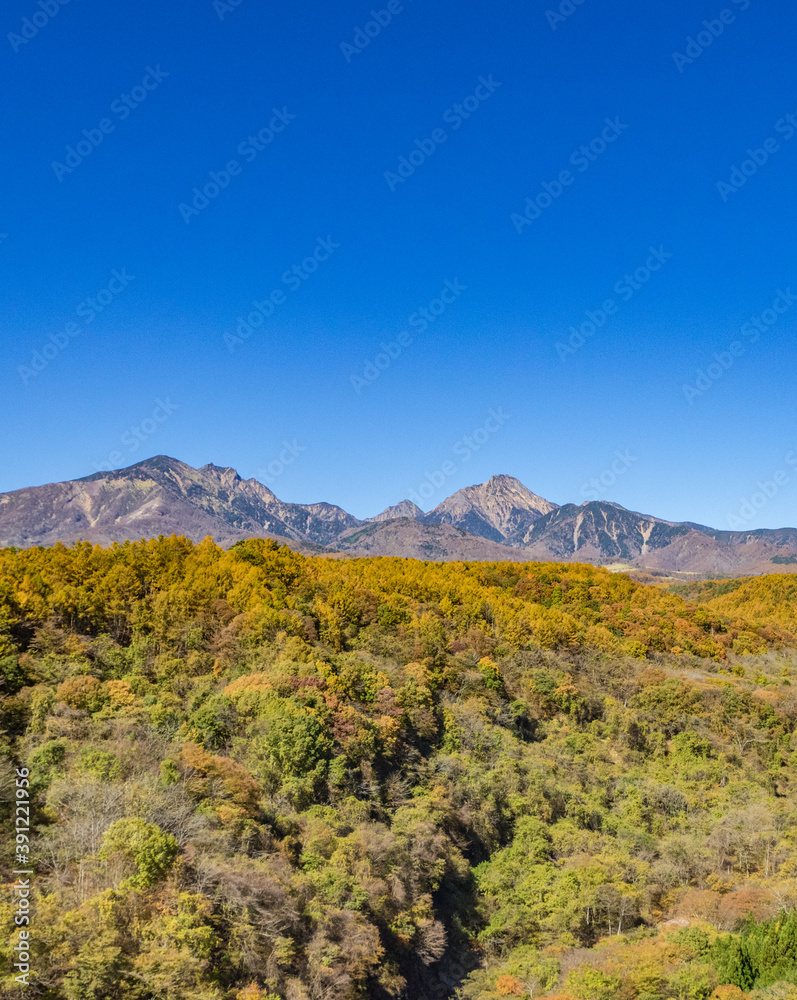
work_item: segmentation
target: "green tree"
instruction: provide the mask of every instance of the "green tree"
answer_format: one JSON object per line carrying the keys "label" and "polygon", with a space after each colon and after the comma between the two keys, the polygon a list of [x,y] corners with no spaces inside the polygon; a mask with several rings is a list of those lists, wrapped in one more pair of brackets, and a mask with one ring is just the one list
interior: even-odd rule
{"label": "green tree", "polygon": [[104,834],[99,855],[105,862],[120,864],[125,871],[131,869],[124,882],[135,888],[146,888],[165,878],[172,867],[179,853],[179,845],[174,836],[161,830],[158,826],[138,818],[126,818],[115,821]]}

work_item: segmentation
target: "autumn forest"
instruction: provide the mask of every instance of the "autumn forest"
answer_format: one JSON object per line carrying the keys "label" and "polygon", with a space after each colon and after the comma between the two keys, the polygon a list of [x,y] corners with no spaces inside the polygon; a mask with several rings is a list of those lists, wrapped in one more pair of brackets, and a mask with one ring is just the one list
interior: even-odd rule
{"label": "autumn forest", "polygon": [[[667,587],[580,564],[438,563],[399,559],[307,557],[267,540],[243,540],[228,550],[174,536],[104,548],[86,544],[0,551],[0,853],[4,888],[0,904],[0,997],[51,1000],[494,1000],[507,997],[571,1000],[797,1000],[797,577],[782,575]],[[12,890],[21,856],[31,871],[30,979],[16,976],[17,906]],[[28,775],[30,834],[13,837],[19,773]]]}

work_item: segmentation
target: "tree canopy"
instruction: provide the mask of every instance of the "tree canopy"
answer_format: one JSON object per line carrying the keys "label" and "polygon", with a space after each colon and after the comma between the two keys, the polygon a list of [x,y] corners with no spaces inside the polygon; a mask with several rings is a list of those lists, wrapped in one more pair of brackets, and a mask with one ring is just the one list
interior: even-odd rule
{"label": "tree canopy", "polygon": [[797,703],[793,577],[692,586],[680,595],[584,564],[457,563],[306,557],[268,540],[247,540],[229,549],[173,537],[103,548],[86,544],[0,551],[0,768],[4,882],[15,880],[12,806],[15,768],[29,767],[33,814],[29,856],[35,872],[31,987],[13,982],[13,910],[8,893],[0,906],[2,995],[60,1000],[352,1000],[395,997],[495,1000],[500,997],[651,1000],[797,997],[797,808]]}

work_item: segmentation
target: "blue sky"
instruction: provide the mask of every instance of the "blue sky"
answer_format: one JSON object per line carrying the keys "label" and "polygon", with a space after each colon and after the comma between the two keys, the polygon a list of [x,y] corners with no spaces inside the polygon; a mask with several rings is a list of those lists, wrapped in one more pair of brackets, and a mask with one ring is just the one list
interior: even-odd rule
{"label": "blue sky", "polygon": [[745,524],[774,527],[797,522],[797,438],[794,381],[797,278],[795,265],[797,129],[793,58],[795,9],[784,0],[675,0],[669,4],[501,2],[472,9],[450,0],[262,6],[256,0],[102,4],[95,0],[12,0],[4,6],[0,226],[2,398],[5,446],[0,491],[73,478],[164,452],[196,466],[211,461],[261,479],[286,501],[328,500],[366,517],[429,483],[427,509],[455,490],[503,471],[555,502],[581,501],[596,493],[633,509],[723,527],[754,493],[772,493]]}

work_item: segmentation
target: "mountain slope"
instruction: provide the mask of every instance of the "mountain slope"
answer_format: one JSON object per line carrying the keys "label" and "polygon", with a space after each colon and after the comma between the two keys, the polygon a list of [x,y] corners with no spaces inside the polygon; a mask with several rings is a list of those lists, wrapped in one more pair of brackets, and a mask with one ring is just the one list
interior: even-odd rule
{"label": "mountain slope", "polygon": [[400,556],[430,561],[524,561],[529,558],[526,554],[508,546],[504,546],[481,537],[474,537],[461,529],[447,524],[422,524],[408,518],[402,518],[367,524],[346,532],[338,539],[336,547],[347,554],[375,556]]}
{"label": "mountain slope", "polygon": [[526,537],[525,546],[530,552],[543,549],[560,558],[580,557],[589,560],[634,560],[651,552],[668,546],[681,536],[695,532],[687,526],[673,524],[654,517],[633,512],[611,502],[593,501],[581,505],[565,504],[537,520]]}

